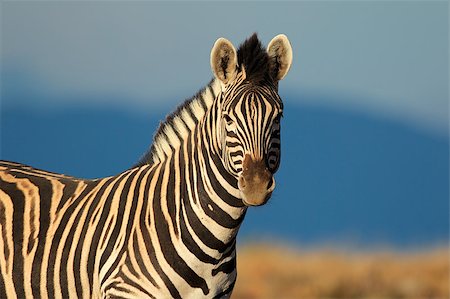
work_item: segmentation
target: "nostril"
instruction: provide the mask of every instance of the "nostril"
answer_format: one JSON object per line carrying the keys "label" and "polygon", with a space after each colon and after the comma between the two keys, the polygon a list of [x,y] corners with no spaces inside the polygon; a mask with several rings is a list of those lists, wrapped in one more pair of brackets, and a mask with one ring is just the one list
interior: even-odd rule
{"label": "nostril", "polygon": [[269,182],[267,186],[267,190],[270,190],[274,183],[274,179],[272,178]]}
{"label": "nostril", "polygon": [[246,184],[244,176],[240,176],[239,178],[239,182],[240,188],[245,188],[246,186]]}

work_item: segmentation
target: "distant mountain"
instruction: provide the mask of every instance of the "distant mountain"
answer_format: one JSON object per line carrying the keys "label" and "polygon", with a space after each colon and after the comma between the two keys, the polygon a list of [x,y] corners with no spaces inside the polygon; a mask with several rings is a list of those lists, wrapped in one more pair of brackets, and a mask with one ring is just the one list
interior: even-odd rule
{"label": "distant mountain", "polygon": [[[396,123],[377,119],[354,113],[305,105],[294,106],[287,104],[282,125],[282,164],[277,177],[277,188],[271,200],[266,206],[250,210],[243,225],[240,238],[244,240],[267,238],[303,244],[313,244],[325,242],[352,242],[357,245],[390,244],[401,246],[421,245],[448,242],[449,192],[448,157],[449,143],[447,138],[427,135]],[[20,162],[44,169],[76,176],[92,178],[112,175],[133,165],[150,145],[153,133],[159,123],[170,110],[145,112],[109,107],[81,107],[51,110],[3,107],[1,117],[1,158]]]}

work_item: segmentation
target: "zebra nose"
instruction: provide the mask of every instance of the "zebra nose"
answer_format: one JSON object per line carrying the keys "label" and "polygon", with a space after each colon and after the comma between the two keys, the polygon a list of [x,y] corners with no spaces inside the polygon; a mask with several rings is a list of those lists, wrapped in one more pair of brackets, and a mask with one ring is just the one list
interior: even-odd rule
{"label": "zebra nose", "polygon": [[246,154],[243,163],[243,171],[238,180],[238,185],[241,195],[241,197],[244,203],[249,206],[258,206],[266,203],[275,187],[275,181],[271,172],[267,169],[266,164],[263,160],[255,160],[248,154]]}

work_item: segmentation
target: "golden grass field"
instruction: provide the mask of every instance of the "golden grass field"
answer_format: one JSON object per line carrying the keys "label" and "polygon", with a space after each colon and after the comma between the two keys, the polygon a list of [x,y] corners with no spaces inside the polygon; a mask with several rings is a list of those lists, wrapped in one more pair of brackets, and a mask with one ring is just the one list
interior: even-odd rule
{"label": "golden grass field", "polygon": [[404,252],[385,250],[380,250],[373,252],[361,252],[345,250],[321,249],[305,251],[264,245],[251,245],[238,248],[238,278],[232,297],[233,299],[274,298],[407,298],[415,299],[436,298],[449,299],[449,249],[444,247],[424,251]]}

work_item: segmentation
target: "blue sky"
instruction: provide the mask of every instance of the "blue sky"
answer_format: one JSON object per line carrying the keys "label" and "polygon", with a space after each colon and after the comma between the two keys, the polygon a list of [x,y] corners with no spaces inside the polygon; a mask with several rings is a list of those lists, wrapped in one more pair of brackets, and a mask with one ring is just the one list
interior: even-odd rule
{"label": "blue sky", "polygon": [[[139,109],[150,109],[157,106],[171,107],[192,95],[209,81],[211,74],[209,63],[210,50],[216,38],[224,36],[237,45],[253,32],[258,32],[265,45],[278,33],[285,33],[290,38],[294,51],[294,63],[289,74],[281,85],[281,91],[293,91],[303,94],[321,94],[320,102],[314,104],[353,110],[395,120],[417,128],[441,135],[448,131],[448,1],[333,1],[203,2],[105,1],[85,2],[28,1],[18,2],[6,1],[1,3],[1,39],[2,105],[32,105],[47,107],[82,103],[95,96],[108,104],[117,104]],[[27,94],[42,95],[37,104]],[[122,98],[130,99],[127,103],[113,103]],[[303,97],[289,100],[302,102]]]}

